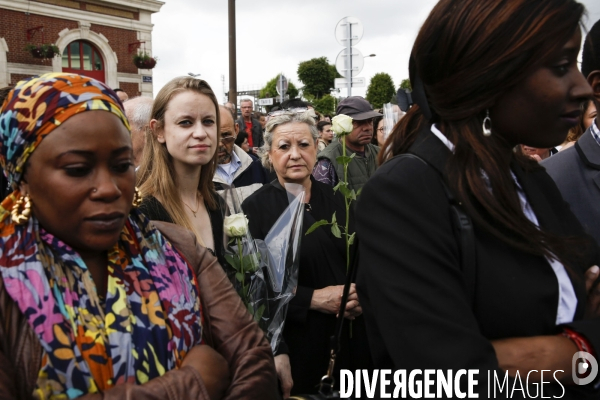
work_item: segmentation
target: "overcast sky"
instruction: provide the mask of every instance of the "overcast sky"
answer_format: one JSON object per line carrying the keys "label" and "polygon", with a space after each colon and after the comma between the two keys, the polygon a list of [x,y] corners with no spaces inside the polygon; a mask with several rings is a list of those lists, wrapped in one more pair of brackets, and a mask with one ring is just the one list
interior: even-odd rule
{"label": "overcast sky", "polygon": [[[268,81],[282,71],[296,86],[303,86],[298,81],[296,74],[298,63],[312,58],[326,56],[332,64],[343,47],[335,39],[334,31],[338,21],[347,16],[357,17],[362,23],[364,30],[363,39],[355,46],[365,55],[376,53],[376,57],[364,59],[364,68],[359,75],[365,78],[367,86],[370,79],[376,73],[385,72],[391,75],[397,88],[401,80],[408,77],[408,59],[412,45],[420,27],[437,0],[286,0],[277,2],[270,0],[236,0],[237,56],[237,70],[238,90],[262,88]],[[164,4],[159,13],[153,15],[153,55],[158,57],[159,61],[153,72],[154,94],[167,82],[174,77],[192,72],[197,73],[211,85],[221,104],[224,100],[223,84],[227,92],[229,87],[228,68],[228,0],[164,0]],[[589,17],[586,25],[590,28],[600,17],[600,0],[580,0],[588,10]],[[366,88],[352,88],[352,95],[365,95]],[[346,96],[346,89],[342,89],[342,95]]]}

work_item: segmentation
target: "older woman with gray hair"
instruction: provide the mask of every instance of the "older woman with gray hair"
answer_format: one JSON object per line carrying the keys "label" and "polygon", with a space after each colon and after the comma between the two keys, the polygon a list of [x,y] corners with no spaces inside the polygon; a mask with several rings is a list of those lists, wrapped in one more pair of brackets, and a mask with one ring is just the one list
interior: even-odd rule
{"label": "older woman with gray hair", "polygon": [[[329,226],[321,226],[308,235],[302,235],[298,287],[294,299],[290,302],[283,334],[284,342],[278,352],[289,355],[293,384],[292,393],[316,393],[316,385],[327,371],[330,342],[329,338],[333,333],[337,314],[339,310],[346,271],[346,249],[344,240],[334,237]],[[335,211],[338,220],[344,220],[346,214],[343,196],[330,186],[314,180],[311,173],[316,162],[318,133],[314,120],[305,109],[280,110],[271,114],[267,124],[261,154],[264,166],[275,169],[277,179],[261,188],[245,200],[242,207],[249,220],[250,230],[254,238],[263,239],[289,203],[285,187],[286,183],[300,184],[306,189],[303,229],[304,234],[315,221],[323,219],[330,220]],[[344,317],[354,321],[351,335],[347,323],[342,336],[342,350],[335,365],[339,369],[368,369],[371,365],[361,307],[353,283]],[[350,215],[350,230],[353,231],[354,218]],[[285,357],[276,357],[276,359],[287,361]],[[281,379],[285,390],[285,379]]]}

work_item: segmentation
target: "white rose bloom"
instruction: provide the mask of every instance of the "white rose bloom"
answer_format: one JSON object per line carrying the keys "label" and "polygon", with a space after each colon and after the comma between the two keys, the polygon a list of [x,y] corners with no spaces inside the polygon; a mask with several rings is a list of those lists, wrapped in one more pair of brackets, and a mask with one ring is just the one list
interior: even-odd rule
{"label": "white rose bloom", "polygon": [[341,114],[333,117],[332,122],[332,129],[336,135],[342,135],[345,133],[350,133],[353,129],[353,119],[347,115]]}
{"label": "white rose bloom", "polygon": [[224,229],[227,236],[232,237],[239,237],[244,236],[247,232],[248,228],[247,228],[249,220],[247,219],[245,215],[240,213],[241,214],[235,214],[225,217],[224,222]]}

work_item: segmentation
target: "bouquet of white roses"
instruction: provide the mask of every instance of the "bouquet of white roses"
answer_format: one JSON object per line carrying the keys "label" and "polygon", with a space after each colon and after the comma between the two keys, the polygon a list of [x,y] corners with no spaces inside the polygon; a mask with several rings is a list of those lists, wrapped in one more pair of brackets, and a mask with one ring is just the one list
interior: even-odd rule
{"label": "bouquet of white roses", "polygon": [[225,258],[229,265],[223,266],[231,282],[249,311],[264,332],[270,343],[273,353],[277,350],[283,329],[288,304],[295,293],[298,280],[299,247],[301,235],[303,212],[304,190],[296,187],[287,189],[290,194],[290,204],[272,227],[264,240],[253,239],[248,229],[248,220],[241,209],[234,186],[225,189],[223,196],[228,204],[233,205],[229,215],[224,218],[225,250]]}

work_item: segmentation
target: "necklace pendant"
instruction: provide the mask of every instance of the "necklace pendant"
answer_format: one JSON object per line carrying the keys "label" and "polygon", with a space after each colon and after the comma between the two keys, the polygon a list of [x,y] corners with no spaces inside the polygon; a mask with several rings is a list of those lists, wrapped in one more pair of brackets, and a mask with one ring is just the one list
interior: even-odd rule
{"label": "necklace pendant", "polygon": [[192,211],[193,214],[196,219],[196,212]]}

